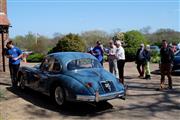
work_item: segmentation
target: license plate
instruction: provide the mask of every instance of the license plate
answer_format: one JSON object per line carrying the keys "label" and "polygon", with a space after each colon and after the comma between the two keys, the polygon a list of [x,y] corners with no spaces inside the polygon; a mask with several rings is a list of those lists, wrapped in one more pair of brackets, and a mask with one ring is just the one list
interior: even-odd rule
{"label": "license plate", "polygon": [[101,83],[105,92],[111,92],[112,90],[111,84],[108,82],[103,82]]}

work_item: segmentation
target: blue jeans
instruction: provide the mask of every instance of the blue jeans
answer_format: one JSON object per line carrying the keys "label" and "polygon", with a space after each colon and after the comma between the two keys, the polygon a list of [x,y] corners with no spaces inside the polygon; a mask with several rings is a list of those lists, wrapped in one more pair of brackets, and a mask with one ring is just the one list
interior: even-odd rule
{"label": "blue jeans", "polygon": [[17,86],[17,82],[18,84],[17,79],[17,75],[19,68],[20,64],[13,64],[9,63],[10,76],[11,78],[12,86]]}

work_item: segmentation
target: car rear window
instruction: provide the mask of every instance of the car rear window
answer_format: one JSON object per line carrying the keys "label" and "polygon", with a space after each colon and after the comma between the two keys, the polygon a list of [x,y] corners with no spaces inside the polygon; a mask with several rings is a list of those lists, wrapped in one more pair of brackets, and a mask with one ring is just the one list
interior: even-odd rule
{"label": "car rear window", "polygon": [[70,61],[67,66],[67,69],[70,70],[84,69],[93,68],[101,68],[102,67],[100,63],[96,60],[94,59],[85,58],[83,59],[79,59]]}

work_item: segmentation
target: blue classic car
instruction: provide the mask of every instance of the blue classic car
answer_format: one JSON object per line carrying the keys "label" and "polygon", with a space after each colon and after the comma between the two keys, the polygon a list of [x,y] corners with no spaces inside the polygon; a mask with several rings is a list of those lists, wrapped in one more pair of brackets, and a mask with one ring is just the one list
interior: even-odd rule
{"label": "blue classic car", "polygon": [[44,59],[41,64],[31,68],[29,67],[21,67],[18,73],[19,87],[22,89],[29,87],[35,90],[39,91],[52,97],[56,104],[60,106],[64,104],[67,101],[80,101],[93,102],[106,101],[111,99],[120,98],[124,98],[125,94],[125,88],[114,75],[104,69],[95,57],[90,54],[86,53],[76,52],[57,52],[59,53],[54,53],[47,55]]}
{"label": "blue classic car", "polygon": [[180,72],[180,50],[178,51],[174,54],[173,66],[172,71],[175,72]]}

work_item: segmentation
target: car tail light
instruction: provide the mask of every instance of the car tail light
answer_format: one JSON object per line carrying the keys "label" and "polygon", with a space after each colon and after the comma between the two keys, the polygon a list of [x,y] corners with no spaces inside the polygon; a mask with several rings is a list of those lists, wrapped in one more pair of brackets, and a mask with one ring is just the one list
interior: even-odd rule
{"label": "car tail light", "polygon": [[88,88],[91,88],[93,84],[90,82],[89,82],[84,85]]}

